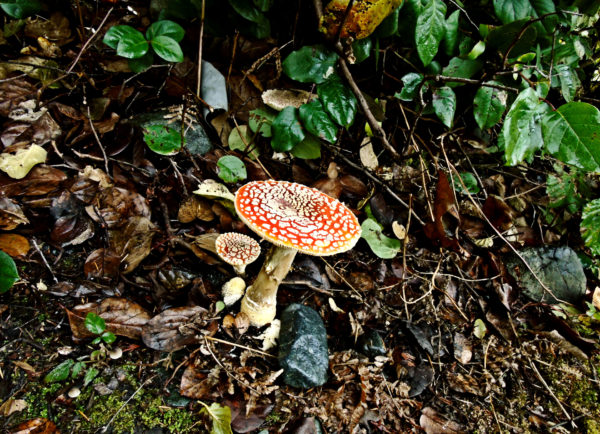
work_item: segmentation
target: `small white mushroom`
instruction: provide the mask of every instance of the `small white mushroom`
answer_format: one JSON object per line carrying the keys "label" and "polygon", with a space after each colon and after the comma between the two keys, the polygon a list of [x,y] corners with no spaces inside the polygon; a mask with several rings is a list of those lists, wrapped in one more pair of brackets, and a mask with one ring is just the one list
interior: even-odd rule
{"label": "small white mushroom", "polygon": [[244,294],[246,288],[246,284],[244,280],[239,277],[235,277],[227,282],[223,285],[222,290],[223,301],[226,306],[231,306],[241,298]]}

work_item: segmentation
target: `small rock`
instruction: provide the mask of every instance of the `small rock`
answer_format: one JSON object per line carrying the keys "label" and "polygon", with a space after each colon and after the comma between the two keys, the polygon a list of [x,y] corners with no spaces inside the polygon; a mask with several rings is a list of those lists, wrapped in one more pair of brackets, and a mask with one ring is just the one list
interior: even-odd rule
{"label": "small rock", "polygon": [[578,302],[585,293],[587,283],[583,268],[577,255],[570,247],[556,247],[526,248],[519,251],[521,255],[540,279],[553,293],[549,294],[536,279],[519,258],[513,255],[506,258],[506,265],[509,272],[516,280],[526,296],[532,301],[556,304],[558,299],[573,303]]}
{"label": "small rock", "polygon": [[279,351],[279,362],[284,371],[283,381],[290,386],[302,388],[309,388],[322,385],[327,381],[328,359],[328,351],[325,327],[321,318],[317,312],[310,308],[299,304],[291,304],[282,312]]}
{"label": "small rock", "polygon": [[374,357],[386,354],[386,349],[383,340],[379,334],[376,330],[368,330],[359,338],[358,343],[358,350],[368,357]]}
{"label": "small rock", "polygon": [[98,383],[94,385],[94,387],[95,391],[101,396],[109,395],[113,393],[113,389],[110,389],[106,384],[102,383]]}

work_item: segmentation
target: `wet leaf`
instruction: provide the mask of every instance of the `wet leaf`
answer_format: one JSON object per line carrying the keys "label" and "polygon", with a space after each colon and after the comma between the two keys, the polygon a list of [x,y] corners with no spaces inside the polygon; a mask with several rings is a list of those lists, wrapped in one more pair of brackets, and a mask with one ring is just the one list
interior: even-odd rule
{"label": "wet leaf", "polygon": [[[478,90],[475,96],[474,101],[473,113],[478,126],[482,129],[491,128],[499,122],[506,109],[506,106],[508,95],[506,91],[484,86],[481,86]],[[491,81],[490,84],[499,84],[499,83]]]}
{"label": "wet leaf", "polygon": [[93,251],[87,257],[83,270],[87,279],[102,278],[108,278],[112,279],[118,276],[121,261],[121,257],[111,250],[109,249],[100,248]]}
{"label": "wet leaf", "polygon": [[220,400],[222,397],[218,387],[222,382],[218,374],[219,371],[212,371],[208,374],[197,368],[192,362],[185,370],[182,376],[180,387],[180,395],[193,399]]}
{"label": "wet leaf", "polygon": [[9,177],[16,179],[23,179],[35,165],[45,162],[48,153],[40,146],[34,144],[25,149],[20,149],[14,154],[4,153],[0,154],[0,170],[4,171]]}
{"label": "wet leaf", "polygon": [[[359,0],[355,1],[346,16],[346,12],[349,2],[348,0],[333,0],[327,4],[323,12],[323,17],[321,21],[319,30],[333,39],[340,32],[340,37],[345,38],[351,37],[355,39],[362,39],[368,37],[382,22],[389,15],[402,4],[402,0],[377,0],[373,1]],[[339,28],[342,23],[341,33]]]}
{"label": "wet leaf", "polygon": [[309,133],[302,141],[297,144],[291,149],[290,153],[297,158],[306,159],[313,159],[320,158],[321,154],[321,145],[320,141],[316,137]]}
{"label": "wet leaf", "polygon": [[453,126],[454,115],[456,108],[456,96],[453,90],[447,86],[432,90],[432,103],[434,111],[443,124],[449,128]]}
{"label": "wet leaf", "polygon": [[25,256],[29,252],[30,246],[28,239],[22,236],[17,234],[7,233],[2,233],[0,236],[0,249],[8,254],[13,257]]}
{"label": "wet leaf", "polygon": [[57,366],[44,377],[44,382],[48,383],[59,382],[67,379],[68,378],[72,367],[75,362],[71,359],[67,359],[61,363]]}
{"label": "wet leaf", "polygon": [[0,115],[6,117],[8,116],[10,112],[22,102],[30,99],[36,94],[36,87],[28,82],[29,81],[18,79],[20,80],[13,80],[0,82]]}
{"label": "wet leaf", "polygon": [[395,94],[395,97],[403,101],[412,101],[417,95],[417,91],[418,91],[423,80],[423,75],[418,73],[409,73],[404,75],[401,79],[403,86],[401,92]]}
{"label": "wet leaf", "polygon": [[181,133],[173,128],[163,125],[151,125],[144,128],[144,140],[145,142],[151,150],[161,155],[169,156],[178,153],[184,144],[184,140],[181,135]]}
{"label": "wet leaf", "polygon": [[200,414],[204,413],[208,414],[212,421],[212,425],[211,434],[233,434],[231,427],[231,412],[230,408],[226,406],[222,406],[217,403],[213,403],[209,406],[200,401],[198,402],[204,406],[204,408],[200,410]]}
{"label": "wet leaf", "polygon": [[249,127],[254,133],[259,132],[263,137],[267,138],[271,137],[271,125],[273,120],[275,119],[276,115],[272,110],[266,109],[256,109],[249,112]]}
{"label": "wet leaf", "polygon": [[338,55],[334,52],[330,51],[323,45],[315,45],[313,46],[304,46],[300,49],[291,53],[283,62],[283,70],[286,75],[294,80],[306,83],[323,83],[334,71],[335,65],[338,59]]}
{"label": "wet leaf", "polygon": [[88,312],[85,318],[84,323],[85,328],[91,333],[97,335],[101,335],[106,328],[106,324],[105,320],[94,312]]}
{"label": "wet leaf", "polygon": [[385,259],[390,259],[395,257],[401,248],[401,244],[399,240],[390,238],[382,234],[382,226],[373,219],[366,219],[361,225],[362,233],[361,237],[365,239],[373,252],[379,257]]}
{"label": "wet leaf", "polygon": [[178,350],[188,345],[198,342],[199,338],[200,328],[204,322],[203,318],[207,311],[203,308],[199,306],[193,307],[184,307],[167,309],[147,322],[143,327],[142,338],[146,346],[152,349],[169,352]]}
{"label": "wet leaf", "polygon": [[32,169],[26,177],[21,180],[14,180],[10,178],[0,176],[0,193],[7,197],[22,196],[40,196],[45,195],[57,189],[61,182],[67,180],[67,175],[61,170],[46,166],[37,166]]}
{"label": "wet leaf", "polygon": [[317,86],[317,93],[322,103],[325,110],[338,125],[348,128],[353,123],[357,110],[358,104],[356,98],[349,87],[343,83],[340,77],[336,73],[329,78]]}
{"label": "wet leaf", "polygon": [[424,66],[429,65],[438,51],[441,42],[446,30],[446,24],[445,20],[446,6],[441,0],[428,0],[418,17],[415,32],[415,40],[418,54]]}
{"label": "wet leaf", "polygon": [[24,214],[20,206],[14,201],[8,198],[0,198],[0,227],[1,229],[9,231],[14,229],[18,226],[22,224],[27,224],[30,222]]}
{"label": "wet leaf", "polygon": [[310,133],[331,143],[336,142],[337,127],[324,110],[323,106],[319,100],[315,100],[303,105],[299,109],[299,115],[304,127]]}
{"label": "wet leaf", "polygon": [[134,216],[129,218],[125,227],[119,230],[114,230],[110,231],[109,238],[111,248],[117,255],[121,256],[121,267],[123,274],[131,273],[152,250],[152,240],[156,231],[156,227],[148,218],[140,216]]}
{"label": "wet leaf", "polygon": [[12,286],[19,278],[18,272],[14,261],[8,254],[0,250],[0,294],[1,294],[9,290]]}
{"label": "wet leaf", "polygon": [[305,134],[301,125],[298,119],[298,110],[293,107],[285,107],[278,115],[272,123],[272,140],[271,145],[274,150],[280,152],[285,152],[290,150],[305,138]]}
{"label": "wet leaf", "polygon": [[86,207],[87,214],[98,224],[105,225],[109,228],[116,228],[127,224],[128,218],[132,216],[150,218],[151,212],[146,198],[134,191],[118,187],[113,188],[103,189],[96,198],[91,206]]}
{"label": "wet leaf", "polygon": [[54,423],[44,418],[35,418],[22,423],[10,429],[10,434],[61,434]]}
{"label": "wet leaf", "polygon": [[[238,150],[244,153],[248,153],[248,157],[255,160],[259,154],[257,146],[252,141],[252,136],[247,125],[241,125],[232,129],[228,138],[228,145],[231,150]],[[261,127],[261,131],[268,127],[268,136],[264,137],[271,137],[271,129],[270,125],[262,124]],[[252,121],[250,121],[251,125]]]}
{"label": "wet leaf", "polygon": [[37,0],[9,0],[1,3],[0,6],[5,13],[11,17],[19,19],[22,19],[37,13],[41,11],[42,7],[42,3]]}

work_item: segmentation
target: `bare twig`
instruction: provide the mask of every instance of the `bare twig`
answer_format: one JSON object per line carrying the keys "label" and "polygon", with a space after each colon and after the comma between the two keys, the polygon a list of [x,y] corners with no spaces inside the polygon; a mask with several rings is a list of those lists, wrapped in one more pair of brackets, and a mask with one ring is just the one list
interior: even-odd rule
{"label": "bare twig", "polygon": [[533,362],[530,358],[528,358],[529,364],[532,369],[535,373],[539,380],[543,385],[546,389],[550,395],[556,402],[562,411],[565,415],[571,422],[572,427],[575,428],[575,424],[573,423],[573,419],[567,411],[560,400],[557,397],[547,383]]}
{"label": "bare twig", "polygon": [[469,84],[474,84],[479,85],[483,87],[487,87],[511,92],[515,93],[519,93],[519,89],[512,87],[496,84],[485,82],[483,80],[479,80],[464,78],[452,77],[446,76],[439,74],[434,74],[432,75],[424,75],[424,81],[431,79],[436,81],[449,82],[453,82]]}
{"label": "bare twig", "polygon": [[201,91],[202,66],[202,62],[203,36],[204,31],[205,9],[205,0],[202,0],[201,20],[199,34],[198,52],[197,83],[196,96],[200,99]]}
{"label": "bare twig", "polygon": [[34,237],[32,240],[35,249],[41,257],[43,262],[51,274],[53,279],[55,283],[58,283],[58,280],[55,275],[52,269],[46,259],[43,253],[39,247]]}
{"label": "bare twig", "polygon": [[92,132],[99,147],[102,153],[105,165],[105,169],[107,176],[111,177],[110,176],[109,168],[108,163],[108,159],[107,155],[98,135],[92,120],[91,113],[89,105],[87,107],[87,112],[88,118]]}
{"label": "bare twig", "polygon": [[[111,7],[108,11],[105,16],[96,30],[84,44],[76,57],[67,71],[67,75],[71,73],[76,65],[79,61],[81,57],[95,37],[99,34],[100,30],[106,22],[109,16],[115,7]],[[61,77],[61,79],[65,77]]]}

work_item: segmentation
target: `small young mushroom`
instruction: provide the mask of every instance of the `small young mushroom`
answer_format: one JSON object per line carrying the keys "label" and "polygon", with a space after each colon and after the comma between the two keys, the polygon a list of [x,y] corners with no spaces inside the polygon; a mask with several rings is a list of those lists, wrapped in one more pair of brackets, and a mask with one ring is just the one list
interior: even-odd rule
{"label": "small young mushroom", "polygon": [[215,242],[216,251],[220,258],[227,263],[233,266],[235,270],[238,274],[244,274],[245,267],[256,260],[260,254],[261,248],[257,241],[246,235],[238,233],[230,232],[219,235]]}
{"label": "small young mushroom", "polygon": [[238,277],[234,277],[222,286],[222,291],[223,301],[225,305],[229,307],[239,300],[244,294],[246,287],[246,283],[242,278]]}
{"label": "small young mushroom", "polygon": [[244,185],[236,192],[235,201],[236,212],[240,218],[249,228],[274,245],[267,254],[264,265],[256,279],[248,289],[241,303],[241,310],[249,316],[251,325],[260,327],[272,321],[276,314],[276,295],[279,284],[286,276],[297,252],[318,256],[334,255],[351,249],[360,238],[361,228],[356,217],[347,207],[340,202],[315,189],[294,183],[282,181],[256,181]]}

